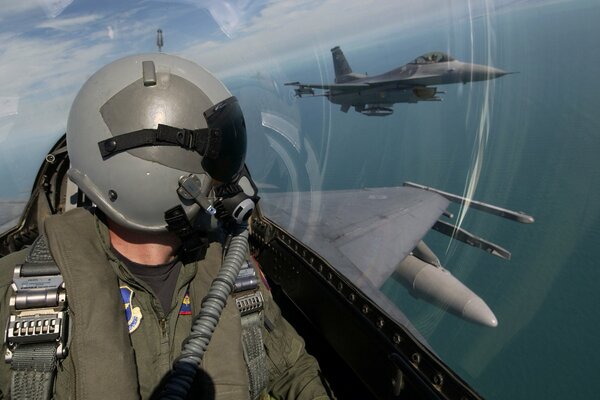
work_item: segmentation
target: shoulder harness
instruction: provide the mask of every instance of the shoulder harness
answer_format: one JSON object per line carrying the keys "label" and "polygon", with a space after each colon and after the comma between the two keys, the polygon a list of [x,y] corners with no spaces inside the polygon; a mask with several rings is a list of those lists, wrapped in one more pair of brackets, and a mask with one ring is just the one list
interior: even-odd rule
{"label": "shoulder harness", "polygon": [[235,282],[233,290],[233,294],[236,304],[241,316],[243,356],[246,362],[248,372],[250,397],[252,399],[257,399],[263,390],[267,387],[268,381],[267,358],[265,350],[262,332],[262,327],[264,323],[263,309],[264,299],[258,285],[259,280],[256,269],[247,260],[240,270]]}
{"label": "shoulder harness", "polygon": [[54,379],[58,360],[66,358],[68,323],[67,300],[63,278],[57,265],[51,256],[45,235],[40,235],[32,245],[23,264],[19,264],[15,267],[12,287],[13,293],[10,299],[10,313],[5,334],[6,351],[5,361],[11,364],[12,375],[11,386],[11,398],[15,400],[27,399],[46,400],[52,397]]}

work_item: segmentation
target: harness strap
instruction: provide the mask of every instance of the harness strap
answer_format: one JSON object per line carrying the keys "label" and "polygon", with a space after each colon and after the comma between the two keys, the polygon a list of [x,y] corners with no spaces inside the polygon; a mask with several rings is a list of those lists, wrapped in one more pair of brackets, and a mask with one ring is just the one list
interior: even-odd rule
{"label": "harness strap", "polygon": [[262,333],[263,317],[262,312],[256,312],[242,317],[242,342],[244,353],[244,357],[247,364],[250,388],[250,394],[252,399],[257,399],[261,392],[266,388],[269,378],[266,361],[266,355]]}
{"label": "harness strap", "polygon": [[264,300],[262,294],[258,288],[258,279],[256,275],[256,271],[248,262],[246,266],[241,269],[235,283],[234,291],[236,304],[241,315],[242,339],[243,352],[247,367],[249,381],[250,399],[257,399],[267,386],[269,377],[267,366],[267,359],[262,332],[262,327],[264,323],[263,308]]}
{"label": "harness strap", "polygon": [[11,368],[13,370],[11,384],[12,400],[41,400],[50,399],[52,394],[53,383],[57,360],[56,357],[56,345],[53,343],[38,343],[34,344],[21,345],[14,351]]}
{"label": "harness strap", "polygon": [[52,397],[54,379],[58,360],[66,355],[66,296],[62,276],[50,253],[46,238],[41,234],[29,250],[23,265],[16,265],[12,288],[14,292],[10,301],[11,311],[5,334],[7,346],[5,361],[11,364],[12,375],[11,382],[11,399],[16,400],[46,400]]}

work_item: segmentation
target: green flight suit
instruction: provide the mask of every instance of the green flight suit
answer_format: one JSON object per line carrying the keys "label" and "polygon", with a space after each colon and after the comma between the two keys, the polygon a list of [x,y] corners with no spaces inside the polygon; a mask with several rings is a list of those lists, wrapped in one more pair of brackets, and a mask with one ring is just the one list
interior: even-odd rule
{"label": "green flight suit", "polygon": [[[71,330],[68,356],[58,365],[55,383],[55,399],[97,399],[101,398],[148,399],[154,393],[180,353],[182,342],[190,332],[192,319],[220,266],[222,254],[221,245],[212,243],[203,260],[183,266],[178,279],[170,310],[162,310],[158,300],[146,284],[133,276],[111,252],[107,227],[87,210],[77,209],[59,216],[50,217],[45,223],[45,230],[51,252],[62,273],[67,289]],[[317,361],[304,350],[304,342],[282,317],[268,290],[261,283],[260,288],[265,299],[264,316],[268,323],[262,330],[267,358],[269,379],[267,388],[260,398],[303,399],[324,399],[328,397],[321,381]],[[204,357],[199,380],[205,383],[199,386],[209,393],[214,390],[216,399],[249,399],[249,382],[242,349],[240,314],[230,297]],[[9,313],[8,302],[12,292],[10,288],[14,266],[24,261],[26,249],[0,259],[0,324],[3,334]],[[131,309],[139,308],[141,322],[130,334],[119,287],[129,287],[133,292]],[[9,392],[11,371],[8,364],[0,362],[0,398]],[[192,316],[179,312],[187,292],[191,301]]]}

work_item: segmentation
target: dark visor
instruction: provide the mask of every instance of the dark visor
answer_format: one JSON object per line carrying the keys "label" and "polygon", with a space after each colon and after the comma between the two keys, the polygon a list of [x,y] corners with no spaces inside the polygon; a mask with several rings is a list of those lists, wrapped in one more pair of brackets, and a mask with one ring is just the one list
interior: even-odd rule
{"label": "dark visor", "polygon": [[137,148],[151,146],[177,146],[196,151],[203,157],[201,163],[203,168],[212,178],[222,182],[229,182],[235,178],[244,164],[246,149],[246,134],[245,123],[241,109],[236,98],[232,96],[207,110],[204,114],[208,128],[192,130],[159,124],[157,129],[144,129],[115,136],[98,143],[100,152],[104,160],[122,152]]}
{"label": "dark visor", "polygon": [[212,178],[222,182],[228,182],[233,180],[241,170],[245,162],[246,146],[247,141],[246,136],[246,127],[242,111],[236,98],[232,96],[207,110],[204,114],[208,125],[209,131],[220,138],[220,145],[216,156],[212,157],[204,157],[202,161],[202,167]]}

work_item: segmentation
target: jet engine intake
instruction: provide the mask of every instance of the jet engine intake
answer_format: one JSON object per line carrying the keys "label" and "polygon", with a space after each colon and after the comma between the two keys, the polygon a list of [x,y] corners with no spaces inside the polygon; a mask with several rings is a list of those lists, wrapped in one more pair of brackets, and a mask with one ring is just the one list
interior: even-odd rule
{"label": "jet engine intake", "polygon": [[437,88],[433,87],[417,87],[413,89],[413,94],[420,99],[430,99],[434,98],[437,93]]}

